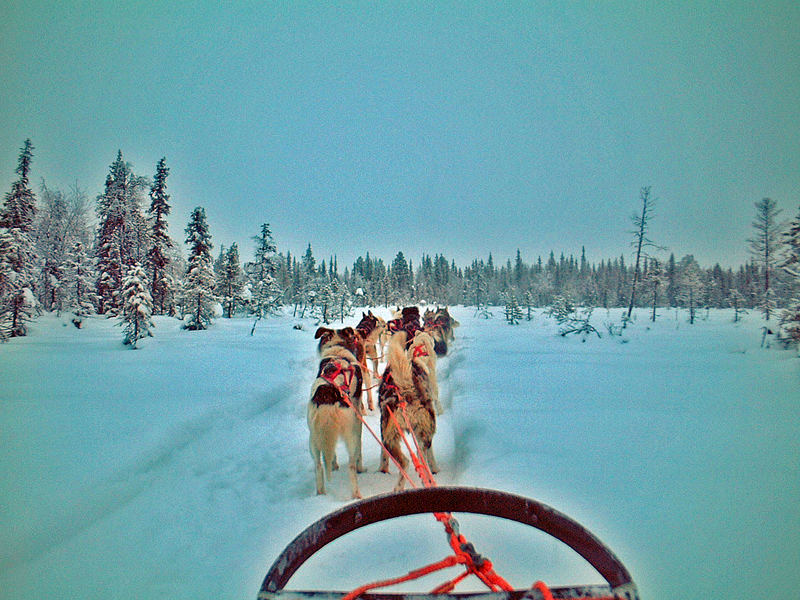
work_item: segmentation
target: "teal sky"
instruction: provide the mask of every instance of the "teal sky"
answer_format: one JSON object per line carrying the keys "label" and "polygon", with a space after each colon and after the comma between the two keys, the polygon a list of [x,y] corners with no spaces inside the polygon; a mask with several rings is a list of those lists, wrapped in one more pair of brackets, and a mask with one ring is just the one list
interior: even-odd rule
{"label": "teal sky", "polygon": [[205,206],[215,245],[238,242],[247,259],[260,224],[269,221],[280,249],[300,254],[310,241],[319,260],[337,253],[341,269],[365,251],[390,260],[400,249],[416,263],[422,252],[443,253],[461,264],[475,257],[513,258],[518,247],[528,262],[551,251],[579,254],[583,244],[591,261],[629,253],[629,217],[638,207],[639,187],[650,184],[658,202],[650,236],[680,256],[691,252],[704,264],[737,265],[746,259],[755,201],[769,195],[793,218],[800,203],[800,2],[398,3],[322,3],[232,2],[227,9],[210,2],[16,2],[4,2],[0,26],[0,185],[8,190],[22,141],[29,136],[36,146],[33,178],[64,189],[76,181],[95,198],[118,148],[138,173],[152,178],[158,158],[166,155],[173,206],[170,231],[179,240],[193,206]]}

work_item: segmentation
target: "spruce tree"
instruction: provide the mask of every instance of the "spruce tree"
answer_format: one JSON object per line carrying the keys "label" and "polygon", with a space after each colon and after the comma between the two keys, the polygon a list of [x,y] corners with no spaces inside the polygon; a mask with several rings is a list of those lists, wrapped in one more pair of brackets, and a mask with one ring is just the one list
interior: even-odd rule
{"label": "spruce tree", "polygon": [[21,149],[16,173],[20,176],[12,185],[11,191],[7,193],[0,211],[0,339],[26,335],[26,324],[32,317],[37,304],[35,296],[35,266],[37,258],[32,236],[32,229],[36,213],[35,196],[29,185],[29,178],[33,149],[32,142],[28,138]]}
{"label": "spruce tree", "polygon": [[650,262],[648,272],[645,281],[650,290],[652,311],[651,317],[651,321],[655,322],[657,317],[658,295],[664,279],[664,272],[658,260],[652,259]]}
{"label": "spruce tree", "polygon": [[508,292],[505,307],[505,317],[507,322],[511,325],[517,325],[523,318],[522,310],[517,300],[515,293],[513,291],[509,293]]}
{"label": "spruce tree", "polygon": [[689,323],[694,324],[696,317],[697,310],[702,306],[702,299],[705,286],[703,280],[701,268],[692,255],[688,255],[681,259],[678,267],[680,275],[680,289],[678,298],[689,311]]}
{"label": "spruce tree", "polygon": [[786,308],[782,312],[780,318],[780,339],[787,345],[800,346],[800,211],[797,216],[789,223],[786,231],[783,236],[784,246],[784,255],[780,265],[787,278],[791,295]]}
{"label": "spruce tree", "polygon": [[188,265],[183,284],[183,309],[185,322],[184,327],[189,330],[203,330],[209,327],[213,319],[216,300],[214,293],[216,284],[211,251],[213,247],[206,219],[204,208],[196,206],[191,215],[190,220],[185,230],[187,236],[185,241],[190,247]]}
{"label": "spruce tree", "polygon": [[120,316],[120,323],[123,327],[124,337],[123,343],[136,349],[138,340],[152,335],[151,330],[153,326],[152,318],[152,299],[145,282],[145,273],[140,264],[136,263],[128,269],[123,280],[120,302],[121,307]]}
{"label": "spruce tree", "polygon": [[225,252],[219,272],[217,275],[217,291],[223,306],[223,315],[227,318],[233,317],[236,311],[238,305],[243,303],[244,275],[240,262],[237,243],[233,243],[231,247]]}
{"label": "spruce tree", "polygon": [[146,183],[144,179],[135,175],[130,165],[123,160],[122,154],[119,150],[117,157],[110,167],[110,171],[106,179],[105,190],[97,199],[97,210],[99,225],[96,246],[98,265],[97,291],[100,314],[116,314],[119,308],[118,294],[121,290],[123,275],[129,267],[145,258],[147,237],[146,222],[140,208],[140,193]]}
{"label": "spruce tree", "polygon": [[[252,237],[256,244],[255,261],[248,266],[249,283],[252,295],[250,307],[252,315],[256,317],[251,331],[252,335],[259,320],[277,312],[283,299],[284,292],[276,279],[275,253],[277,249],[268,224],[264,223],[261,227],[260,235]],[[309,244],[304,260],[305,268],[313,270],[313,255]],[[301,270],[297,267],[294,271],[297,278],[298,300],[300,287],[299,280]]]}
{"label": "spruce tree", "polygon": [[68,251],[65,264],[63,286],[63,308],[70,311],[78,317],[92,314],[95,310],[96,296],[94,292],[94,286],[95,276],[92,263],[81,241],[76,241]]}
{"label": "spruce tree", "polygon": [[45,311],[61,310],[63,295],[63,280],[67,248],[68,222],[67,202],[64,194],[58,190],[50,190],[43,181],[41,188],[40,200],[34,227],[34,233],[36,249],[39,260],[39,274],[37,288],[38,301]]}
{"label": "spruce tree", "polygon": [[751,253],[755,262],[761,268],[763,275],[763,286],[761,290],[759,301],[759,308],[768,322],[775,309],[775,294],[773,277],[779,258],[778,247],[782,225],[777,222],[780,212],[775,201],[769,198],[764,198],[755,203],[756,211],[756,217],[752,223],[755,233],[754,237],[749,239]]}
{"label": "spruce tree", "polygon": [[166,166],[164,156],[157,162],[156,171],[150,191],[151,202],[148,213],[150,224],[150,247],[147,253],[146,263],[150,279],[150,291],[153,301],[155,314],[164,314],[167,310],[167,302],[173,283],[167,269],[170,259],[170,250],[174,245],[168,233],[168,225],[166,219],[170,212],[169,196],[166,192],[166,180],[170,170]]}

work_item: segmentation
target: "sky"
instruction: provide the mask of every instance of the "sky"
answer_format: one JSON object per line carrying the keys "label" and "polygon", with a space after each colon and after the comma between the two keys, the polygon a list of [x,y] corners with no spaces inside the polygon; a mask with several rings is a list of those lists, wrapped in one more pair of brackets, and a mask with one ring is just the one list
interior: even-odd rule
{"label": "sky", "polygon": [[182,241],[192,207],[204,206],[216,247],[237,242],[246,261],[262,223],[269,223],[280,251],[302,254],[310,242],[318,261],[336,254],[340,270],[366,251],[389,262],[400,250],[416,264],[421,254],[442,254],[462,265],[491,254],[497,264],[515,256],[517,248],[528,263],[552,251],[579,256],[583,246],[591,261],[631,254],[631,216],[640,209],[639,190],[648,185],[657,201],[649,237],[680,257],[691,252],[704,265],[737,266],[747,260],[756,200],[771,196],[789,219],[797,215],[800,197],[800,3],[794,2],[546,2],[359,2],[355,3],[257,2],[78,2],[4,2],[0,23],[0,191],[10,189],[21,145],[29,137],[36,146],[31,179],[65,190],[75,183],[95,198],[119,149],[137,174],[151,178],[162,155],[170,169],[171,235]]}

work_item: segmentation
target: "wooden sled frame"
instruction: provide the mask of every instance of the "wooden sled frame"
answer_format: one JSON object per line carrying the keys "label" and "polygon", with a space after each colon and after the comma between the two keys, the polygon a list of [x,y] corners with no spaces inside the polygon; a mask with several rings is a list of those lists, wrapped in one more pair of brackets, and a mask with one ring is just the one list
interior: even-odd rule
{"label": "wooden sled frame", "polygon": [[[607,581],[608,586],[578,586],[551,589],[554,598],[611,595],[627,600],[638,600],[638,592],[628,571],[614,553],[589,531],[572,519],[547,505],[525,497],[489,489],[462,487],[430,487],[376,496],[350,504],[324,517],[299,534],[276,559],[267,573],[258,596],[258,600],[332,600],[343,597],[344,592],[291,592],[282,590],[288,581],[308,558],[332,541],[350,532],[370,524],[403,516],[436,512],[471,513],[507,519],[536,528],[554,537],[574,550],[590,564]],[[453,595],[444,596],[485,600],[514,600],[537,598],[538,591],[521,590],[517,592],[495,592]],[[425,600],[443,597],[426,594],[381,594],[364,594],[369,599],[382,599]]]}

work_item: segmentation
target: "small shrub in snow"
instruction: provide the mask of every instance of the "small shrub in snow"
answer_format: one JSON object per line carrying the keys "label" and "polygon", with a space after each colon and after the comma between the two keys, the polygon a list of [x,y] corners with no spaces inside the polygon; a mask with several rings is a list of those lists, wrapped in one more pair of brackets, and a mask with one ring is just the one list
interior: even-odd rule
{"label": "small shrub in snow", "polygon": [[593,308],[576,308],[567,294],[563,296],[556,296],[551,307],[549,307],[546,314],[556,319],[560,326],[559,331],[560,335],[565,336],[575,333],[583,336],[584,342],[587,335],[592,333],[597,334],[598,338],[602,337],[600,333],[590,322],[593,310]]}
{"label": "small shrub in snow", "polygon": [[523,317],[522,309],[518,303],[515,294],[513,293],[508,294],[505,307],[505,320],[511,325],[519,324]]}

